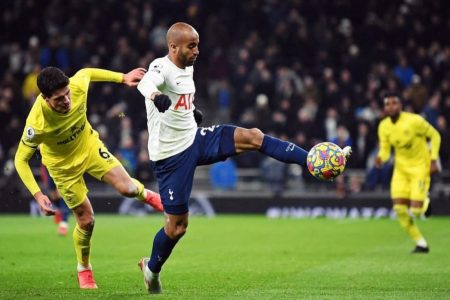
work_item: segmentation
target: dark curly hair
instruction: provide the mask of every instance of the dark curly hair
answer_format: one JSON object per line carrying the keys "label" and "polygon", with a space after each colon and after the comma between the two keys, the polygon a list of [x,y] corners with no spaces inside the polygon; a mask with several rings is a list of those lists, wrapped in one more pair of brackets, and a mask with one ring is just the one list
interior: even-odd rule
{"label": "dark curly hair", "polygon": [[52,96],[53,92],[66,86],[69,84],[69,78],[65,75],[63,71],[56,67],[45,67],[39,74],[37,78],[37,84],[40,91],[44,96],[48,98]]}

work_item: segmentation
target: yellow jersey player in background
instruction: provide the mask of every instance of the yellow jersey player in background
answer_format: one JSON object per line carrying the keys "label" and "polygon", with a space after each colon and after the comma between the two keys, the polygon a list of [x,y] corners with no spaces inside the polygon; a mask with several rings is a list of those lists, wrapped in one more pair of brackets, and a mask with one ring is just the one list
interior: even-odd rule
{"label": "yellow jersey player in background", "polygon": [[[427,210],[429,202],[428,194],[430,185],[430,175],[439,171],[437,162],[441,140],[439,132],[419,115],[402,111],[402,105],[398,96],[389,95],[384,98],[384,109],[387,117],[380,122],[378,129],[378,134],[380,149],[375,164],[378,168],[389,159],[393,146],[395,159],[393,176],[391,182],[391,197],[393,201],[393,208],[401,225],[415,242],[416,246],[412,253],[429,253],[429,247],[427,242],[412,218],[410,212],[415,218],[419,217]],[[429,139],[431,150],[428,144]]]}
{"label": "yellow jersey player in background", "polygon": [[97,288],[92,272],[90,261],[90,243],[94,225],[94,215],[92,207],[87,195],[88,190],[82,175],[87,172],[94,177],[111,185],[121,194],[127,197],[133,197],[150,205],[157,211],[162,211],[160,195],[144,188],[143,184],[129,176],[121,164],[108,150],[101,141],[97,132],[93,130],[87,118],[87,95],[90,82],[111,82],[122,83],[128,86],[136,86],[143,76],[146,70],[141,68],[135,69],[126,74],[99,69],[86,68],[79,71],[69,79],[60,69],[53,67],[47,67],[40,72],[37,79],[37,83],[41,93],[37,98],[27,118],[24,132],[15,157],[15,166],[20,177],[37,202],[45,215],[53,215],[55,212],[48,197],[42,193],[34,177],[28,162],[39,146],[42,159],[55,183],[58,190],[62,197],[74,214],[76,221],[76,225],[73,232],[73,238],[77,260],[78,280],[80,288]]}

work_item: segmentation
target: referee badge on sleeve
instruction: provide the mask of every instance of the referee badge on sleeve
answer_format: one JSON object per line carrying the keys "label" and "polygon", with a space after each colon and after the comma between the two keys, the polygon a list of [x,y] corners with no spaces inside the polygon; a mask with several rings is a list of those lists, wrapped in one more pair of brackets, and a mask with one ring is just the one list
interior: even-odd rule
{"label": "referee badge on sleeve", "polygon": [[27,141],[31,141],[34,138],[35,134],[35,130],[30,126],[26,128],[26,139]]}

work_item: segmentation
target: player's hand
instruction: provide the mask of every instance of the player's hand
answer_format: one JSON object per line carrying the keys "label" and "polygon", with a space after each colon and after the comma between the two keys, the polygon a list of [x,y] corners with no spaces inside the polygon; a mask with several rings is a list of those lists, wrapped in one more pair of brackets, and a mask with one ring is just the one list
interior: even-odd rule
{"label": "player's hand", "polygon": [[196,108],[193,112],[195,121],[197,124],[198,127],[202,122],[203,118],[203,114],[200,110]]}
{"label": "player's hand", "polygon": [[377,168],[381,168],[383,164],[381,158],[377,156],[375,159],[374,166]]}
{"label": "player's hand", "polygon": [[123,83],[128,86],[133,87],[138,85],[138,84],[145,74],[147,70],[143,68],[137,68],[123,75],[123,78],[122,83]]}
{"label": "player's hand", "polygon": [[54,210],[52,204],[49,198],[41,192],[39,192],[34,195],[34,196],[39,205],[41,210],[43,214],[47,216],[54,215],[56,212],[55,208]]}
{"label": "player's hand", "polygon": [[172,103],[172,102],[168,96],[163,94],[159,94],[155,96],[154,96],[153,100],[154,104],[160,113],[162,113],[166,111],[170,106]]}
{"label": "player's hand", "polygon": [[440,172],[441,171],[438,164],[436,160],[432,160],[430,166],[430,175],[432,175]]}

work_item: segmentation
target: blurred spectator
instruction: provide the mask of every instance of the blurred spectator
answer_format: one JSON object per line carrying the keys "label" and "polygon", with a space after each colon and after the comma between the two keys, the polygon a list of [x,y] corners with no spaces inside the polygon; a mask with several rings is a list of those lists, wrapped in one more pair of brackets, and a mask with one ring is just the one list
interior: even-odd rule
{"label": "blurred spectator", "polygon": [[280,197],[283,193],[287,182],[288,169],[288,165],[274,159],[270,157],[265,157],[261,163],[260,167],[261,177],[266,183],[269,187],[272,192],[276,197]]}
{"label": "blurred spectator", "polygon": [[135,173],[137,168],[138,160],[135,153],[134,144],[133,140],[131,136],[127,136],[125,137],[124,137],[121,143],[121,147],[119,148],[115,154],[115,155],[120,162],[121,162],[123,166],[131,176],[135,176]]}
{"label": "blurred spectator", "polygon": [[62,37],[56,33],[55,35],[50,37],[49,44],[41,48],[40,57],[40,64],[42,67],[55,66],[61,69],[65,72],[69,72],[69,66],[70,68],[69,60],[69,56],[68,49],[62,43]]}
{"label": "blurred spectator", "polygon": [[41,69],[39,65],[35,65],[33,70],[27,75],[26,76],[23,82],[22,89],[22,93],[24,98],[28,103],[29,101],[30,108],[34,102],[36,97],[38,96],[40,92],[37,85],[37,77]]}
{"label": "blurred spectator", "polygon": [[333,107],[327,109],[326,116],[324,121],[324,125],[326,132],[326,140],[327,140],[331,141],[336,139],[337,137],[338,118],[338,114],[337,110]]}
{"label": "blurred spectator", "polygon": [[221,162],[216,163],[211,166],[210,171],[210,176],[212,187],[223,190],[231,190],[235,188],[237,183],[237,174],[236,165],[232,159],[228,159],[228,160]]}
{"label": "blurred spectator", "polygon": [[437,125],[437,120],[440,114],[440,108],[439,110],[440,104],[440,94],[436,93],[430,98],[430,99],[428,103],[424,108],[422,112],[422,114],[427,121],[434,127],[438,126]]}
{"label": "blurred spectator", "polygon": [[364,188],[369,190],[373,190],[379,188],[388,189],[390,184],[391,179],[393,170],[393,164],[392,159],[386,163],[380,168],[376,168],[374,163],[376,157],[378,153],[378,144],[377,147],[372,150],[369,154],[367,161],[366,170],[366,179],[364,184]]}
{"label": "blurred spectator", "polygon": [[415,73],[413,68],[409,65],[407,59],[403,56],[402,55],[399,59],[399,63],[398,64],[394,69],[394,73],[404,87],[409,87],[412,81],[412,78],[414,74]]}
{"label": "blurred spectator", "polygon": [[228,81],[224,79],[224,80],[220,81],[219,86],[217,93],[217,100],[219,108],[218,113],[217,111],[218,117],[218,123],[230,123],[230,109],[232,98],[231,89]]}
{"label": "blurred spectator", "polygon": [[337,145],[342,149],[347,146],[354,146],[352,145],[353,143],[350,134],[347,128],[343,125],[338,125],[336,133],[337,133],[336,137],[331,140],[331,142],[335,143]]}
{"label": "blurred spectator", "polygon": [[415,74],[412,78],[412,84],[406,91],[408,95],[407,95],[406,99],[410,101],[414,110],[415,113],[420,113],[424,108],[425,107],[428,95],[428,91],[426,86],[425,85],[421,83],[421,79],[419,75]]}
{"label": "blurred spectator", "polygon": [[[236,9],[238,1],[107,1],[96,3],[87,14],[84,1],[69,0],[64,2],[52,1],[40,6],[36,1],[3,1],[0,5],[3,16],[0,20],[0,122],[3,129],[0,133],[0,144],[3,154],[2,165],[9,158],[17,143],[30,105],[29,100],[33,101],[37,92],[33,83],[38,66],[57,65],[69,74],[82,67],[111,67],[118,71],[137,66],[148,67],[148,62],[167,53],[165,36],[167,25],[179,20],[185,20],[195,25],[202,37],[200,58],[196,61],[196,105],[200,105],[208,120],[223,119],[247,127],[257,127],[287,135],[288,140],[300,136],[306,140],[306,149],[316,142],[333,138],[337,135],[337,126],[342,124],[354,139],[355,150],[365,139],[362,127],[374,128],[381,117],[380,100],[386,91],[404,94],[412,110],[422,113],[445,132],[450,115],[450,57],[448,12],[450,5],[448,1],[373,1],[364,5],[356,0],[330,2],[321,0],[315,2],[291,0],[281,1],[248,2],[242,10]],[[89,117],[95,119],[95,128],[106,137],[105,141],[111,151],[116,152],[121,145],[120,130],[119,114],[131,118],[131,139],[136,142],[139,137],[135,135],[146,127],[146,115],[142,112],[144,99],[131,90],[117,90],[114,86],[104,84],[91,88]],[[257,155],[241,156],[236,162],[239,167],[251,167],[261,159]],[[139,170],[142,147],[135,146]],[[352,6],[365,8],[349,10]],[[358,153],[358,167],[362,164]]]}
{"label": "blurred spectator", "polygon": [[441,144],[440,155],[441,163],[443,168],[448,169],[450,168],[450,130],[448,126],[448,122],[446,118],[442,115],[437,118],[436,127],[437,131],[438,130],[441,135],[441,140],[443,141]]}
{"label": "blurred spectator", "polygon": [[350,160],[348,165],[356,168],[365,169],[366,165],[369,154],[375,146],[376,134],[375,132],[371,132],[369,126],[367,122],[358,122],[357,132],[354,141],[353,152],[351,160]]}
{"label": "blurred spectator", "polygon": [[255,102],[256,116],[259,126],[262,131],[267,131],[270,129],[271,125],[271,110],[269,106],[269,101],[268,97],[264,94],[260,94],[256,96]]}

